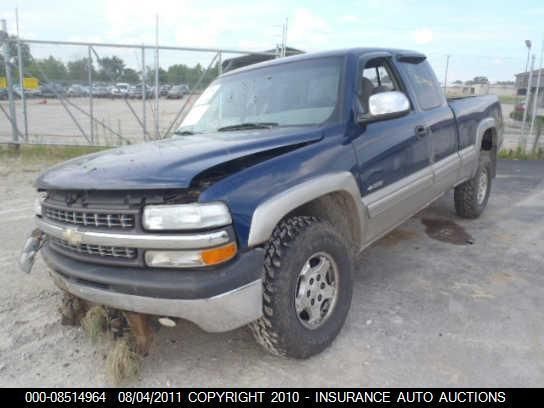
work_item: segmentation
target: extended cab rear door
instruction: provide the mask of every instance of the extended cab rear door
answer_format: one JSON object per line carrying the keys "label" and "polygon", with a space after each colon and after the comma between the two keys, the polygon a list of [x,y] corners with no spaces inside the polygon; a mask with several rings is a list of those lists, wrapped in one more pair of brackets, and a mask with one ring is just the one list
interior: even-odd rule
{"label": "extended cab rear door", "polygon": [[455,118],[453,113],[447,102],[442,89],[430,65],[424,56],[398,55],[396,59],[396,63],[410,91],[414,103],[421,118],[421,122],[431,147],[430,159],[434,175],[434,182],[433,191],[438,195],[450,189],[459,179],[459,173],[461,165],[461,161],[458,151],[459,142]]}

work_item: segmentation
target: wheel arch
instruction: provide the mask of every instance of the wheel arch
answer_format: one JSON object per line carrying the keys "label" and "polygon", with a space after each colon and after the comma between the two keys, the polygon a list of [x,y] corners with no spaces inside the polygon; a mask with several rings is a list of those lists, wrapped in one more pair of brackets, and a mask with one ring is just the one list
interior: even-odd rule
{"label": "wheel arch", "polygon": [[331,222],[349,241],[358,246],[362,244],[365,213],[358,185],[352,173],[346,171],[332,174],[321,175],[298,184],[268,199],[259,205],[253,213],[249,233],[248,246],[256,246],[268,241],[276,225],[285,217],[291,215],[301,215],[316,216]]}

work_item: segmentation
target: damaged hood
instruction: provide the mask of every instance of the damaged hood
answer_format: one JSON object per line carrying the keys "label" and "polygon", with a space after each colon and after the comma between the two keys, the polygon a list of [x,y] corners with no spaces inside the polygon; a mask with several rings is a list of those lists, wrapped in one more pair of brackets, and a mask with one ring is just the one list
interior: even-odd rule
{"label": "damaged hood", "polygon": [[188,188],[195,177],[206,170],[223,163],[280,148],[317,141],[323,136],[321,130],[314,127],[308,128],[298,127],[268,129],[179,136],[160,141],[122,147],[73,159],[51,168],[39,177],[36,184],[39,189],[70,190],[118,190]]}

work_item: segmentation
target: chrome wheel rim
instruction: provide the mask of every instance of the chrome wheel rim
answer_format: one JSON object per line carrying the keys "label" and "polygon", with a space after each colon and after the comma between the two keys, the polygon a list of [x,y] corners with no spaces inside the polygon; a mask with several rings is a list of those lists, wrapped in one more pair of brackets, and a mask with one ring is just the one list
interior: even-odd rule
{"label": "chrome wheel rim", "polygon": [[323,325],[325,321],[329,318],[336,304],[338,293],[337,287],[338,283],[338,268],[334,260],[329,254],[322,252],[318,252],[308,258],[298,275],[296,292],[295,297],[295,308],[298,319],[303,326],[310,329],[315,329]]}
{"label": "chrome wheel rim", "polygon": [[477,201],[479,205],[481,205],[485,199],[487,191],[488,186],[488,182],[487,171],[485,168],[481,170],[478,182],[478,184]]}

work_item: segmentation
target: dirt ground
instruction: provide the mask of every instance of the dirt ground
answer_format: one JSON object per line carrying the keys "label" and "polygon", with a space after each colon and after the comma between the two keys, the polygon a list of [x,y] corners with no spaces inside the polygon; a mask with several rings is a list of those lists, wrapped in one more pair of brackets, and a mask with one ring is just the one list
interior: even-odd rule
{"label": "dirt ground", "polygon": [[[363,386],[469,386],[512,387],[543,386],[544,376],[544,162],[500,161],[488,208],[481,218],[473,221],[461,220],[454,215],[450,193],[364,252],[359,258],[351,310],[344,328],[332,346],[321,354],[304,362],[268,356],[254,341],[245,327],[222,335],[205,333],[189,322],[182,322],[174,329],[161,329],[138,378],[131,386]],[[61,326],[57,312],[61,296],[49,278],[43,260],[39,259],[31,275],[25,275],[16,267],[16,259],[26,236],[32,228],[33,182],[42,166],[27,165],[5,160],[0,166],[0,376],[0,386],[20,386],[81,387],[110,385],[105,375],[106,346],[92,343],[81,328]]]}

